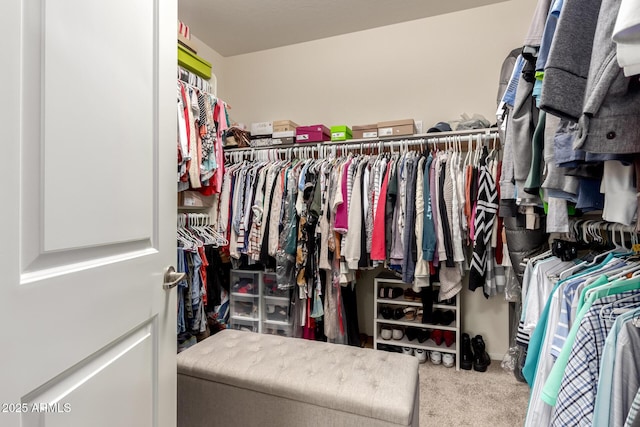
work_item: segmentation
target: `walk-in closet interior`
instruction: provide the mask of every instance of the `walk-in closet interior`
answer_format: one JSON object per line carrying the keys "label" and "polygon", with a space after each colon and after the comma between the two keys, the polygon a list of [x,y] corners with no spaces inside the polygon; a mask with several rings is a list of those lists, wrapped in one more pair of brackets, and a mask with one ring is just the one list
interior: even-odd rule
{"label": "walk-in closet interior", "polygon": [[[240,337],[281,336],[293,343],[303,340],[368,349],[371,354],[401,353],[418,361],[420,377],[428,375],[427,364],[459,376],[508,374],[527,399],[510,425],[547,426],[640,426],[640,399],[640,238],[638,231],[640,168],[640,5],[636,0],[527,0],[464,2],[335,2],[239,2],[179,0],[177,92],[177,271],[186,275],[178,284],[177,349],[192,358],[197,348],[228,329],[247,332]],[[407,425],[461,425],[431,422],[422,402]],[[509,402],[486,402],[498,407]]]}

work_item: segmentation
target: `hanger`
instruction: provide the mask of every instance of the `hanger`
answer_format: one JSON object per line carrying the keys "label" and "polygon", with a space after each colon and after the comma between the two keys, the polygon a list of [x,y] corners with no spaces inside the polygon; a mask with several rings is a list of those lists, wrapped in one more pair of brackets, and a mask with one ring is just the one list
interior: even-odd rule
{"label": "hanger", "polygon": [[206,214],[201,214],[197,219],[196,224],[194,228],[198,231],[201,236],[205,238],[205,244],[218,246],[216,237],[213,234],[214,229],[210,226],[206,226],[210,223],[210,216]]}
{"label": "hanger", "polygon": [[631,262],[630,264],[608,273],[610,274],[608,275],[610,282],[619,279],[626,279],[628,275],[634,273],[640,269],[640,263],[635,262]]}
{"label": "hanger", "polygon": [[210,223],[210,216],[207,215],[206,218],[205,225],[211,234],[215,241],[215,243],[218,247],[223,246],[228,246],[229,244],[228,240],[219,232],[212,227]]}
{"label": "hanger", "polygon": [[197,248],[202,246],[203,242],[194,235],[187,227],[189,218],[189,214],[184,214],[179,222],[179,225],[177,231],[178,240],[183,244],[184,249],[189,250],[196,250]]}
{"label": "hanger", "polygon": [[589,264],[587,261],[583,261],[570,268],[566,270],[565,270],[558,275],[559,279],[562,280],[568,277],[576,272],[585,268],[589,266]]}
{"label": "hanger", "polygon": [[[586,220],[582,225],[583,229],[582,236],[586,244],[591,242],[585,237],[588,235],[595,239],[597,239],[601,237],[593,232],[594,227],[606,227],[610,224],[603,223],[596,221],[592,221]],[[614,244],[614,248],[596,255],[592,261],[586,265],[590,266],[595,265],[606,258],[610,254],[618,253],[622,255],[628,252],[625,248],[619,245],[615,239],[611,239]]]}
{"label": "hanger", "polygon": [[533,263],[546,258],[553,255],[552,250],[548,250],[531,258],[527,261],[531,261]]}
{"label": "hanger", "polygon": [[[496,153],[496,140],[497,138],[495,134],[493,134],[493,141],[491,149],[489,153],[488,158],[492,159],[495,157]],[[489,138],[489,134],[485,135],[486,138]]]}
{"label": "hanger", "polygon": [[[615,248],[621,251],[630,251],[628,250],[630,249],[625,246],[624,232],[621,224],[615,223],[611,225],[612,229],[612,243],[614,244]],[[621,242],[618,242],[616,237],[616,233],[619,233],[620,241]]]}
{"label": "hanger", "polygon": [[640,305],[640,302],[636,302],[616,308],[614,307],[638,297],[637,294],[627,296],[606,304],[602,306],[599,312],[599,316],[601,319],[605,319],[604,313],[607,308],[611,310],[607,318],[611,323],[613,320],[613,316],[622,314],[631,310],[639,305]]}
{"label": "hanger", "polygon": [[480,135],[476,135],[475,138],[476,142],[474,154],[474,165],[475,167],[479,167],[480,159],[480,153],[481,139]]}

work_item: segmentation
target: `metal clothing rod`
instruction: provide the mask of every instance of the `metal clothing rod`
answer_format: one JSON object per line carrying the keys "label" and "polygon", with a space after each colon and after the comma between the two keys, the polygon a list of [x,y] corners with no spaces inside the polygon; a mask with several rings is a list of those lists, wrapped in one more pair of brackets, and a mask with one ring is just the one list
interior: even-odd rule
{"label": "metal clothing rod", "polygon": [[493,149],[500,143],[499,135],[497,131],[487,129],[483,131],[476,130],[456,132],[446,132],[434,134],[415,135],[401,139],[379,139],[353,140],[338,142],[307,143],[295,144],[284,147],[269,146],[265,147],[253,147],[234,149],[225,151],[225,157],[239,161],[246,159],[255,160],[259,159],[266,160],[277,160],[283,155],[290,157],[308,157],[320,153],[324,156],[330,154],[334,156],[348,152],[359,151],[363,154],[365,150],[377,149],[380,153],[387,147],[393,153],[396,148],[400,151],[407,151],[409,146],[419,145],[425,148],[443,145],[447,148],[462,150],[464,144],[467,149],[474,146],[479,147],[486,142],[493,143]]}
{"label": "metal clothing rod", "polygon": [[195,85],[189,83],[179,79],[177,81],[185,86],[189,87],[203,93],[207,95],[209,95],[217,99],[216,96],[209,91],[203,89]]}
{"label": "metal clothing rod", "polygon": [[[195,74],[181,67],[177,67],[177,79],[181,82],[189,86],[199,90],[207,93],[215,97],[217,93],[217,79],[214,73],[213,75],[212,73],[213,85],[210,82]],[[182,77],[187,77],[186,82]]]}
{"label": "metal clothing rod", "polygon": [[574,233],[580,232],[581,234],[588,233],[593,233],[599,231],[603,231],[625,233],[637,233],[636,224],[627,225],[605,221],[600,219],[570,219],[569,227]]}

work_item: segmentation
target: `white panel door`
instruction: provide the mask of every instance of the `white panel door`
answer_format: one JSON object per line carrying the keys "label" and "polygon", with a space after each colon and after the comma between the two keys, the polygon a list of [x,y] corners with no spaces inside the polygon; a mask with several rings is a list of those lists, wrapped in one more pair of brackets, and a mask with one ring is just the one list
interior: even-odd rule
{"label": "white panel door", "polygon": [[112,427],[175,426],[176,412],[176,290],[162,290],[164,269],[175,263],[175,191],[176,151],[175,85],[177,0],[1,0],[0,5],[0,50],[3,56],[0,72],[0,121],[2,160],[0,179],[0,426],[45,427],[97,426]]}

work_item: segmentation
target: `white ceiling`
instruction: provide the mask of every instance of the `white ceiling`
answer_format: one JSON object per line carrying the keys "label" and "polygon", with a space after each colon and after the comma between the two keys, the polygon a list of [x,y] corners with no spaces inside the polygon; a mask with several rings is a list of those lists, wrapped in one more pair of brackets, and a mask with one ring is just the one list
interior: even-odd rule
{"label": "white ceiling", "polygon": [[179,0],[179,18],[188,25],[194,35],[223,56],[232,56],[383,26],[501,2],[506,0]]}

